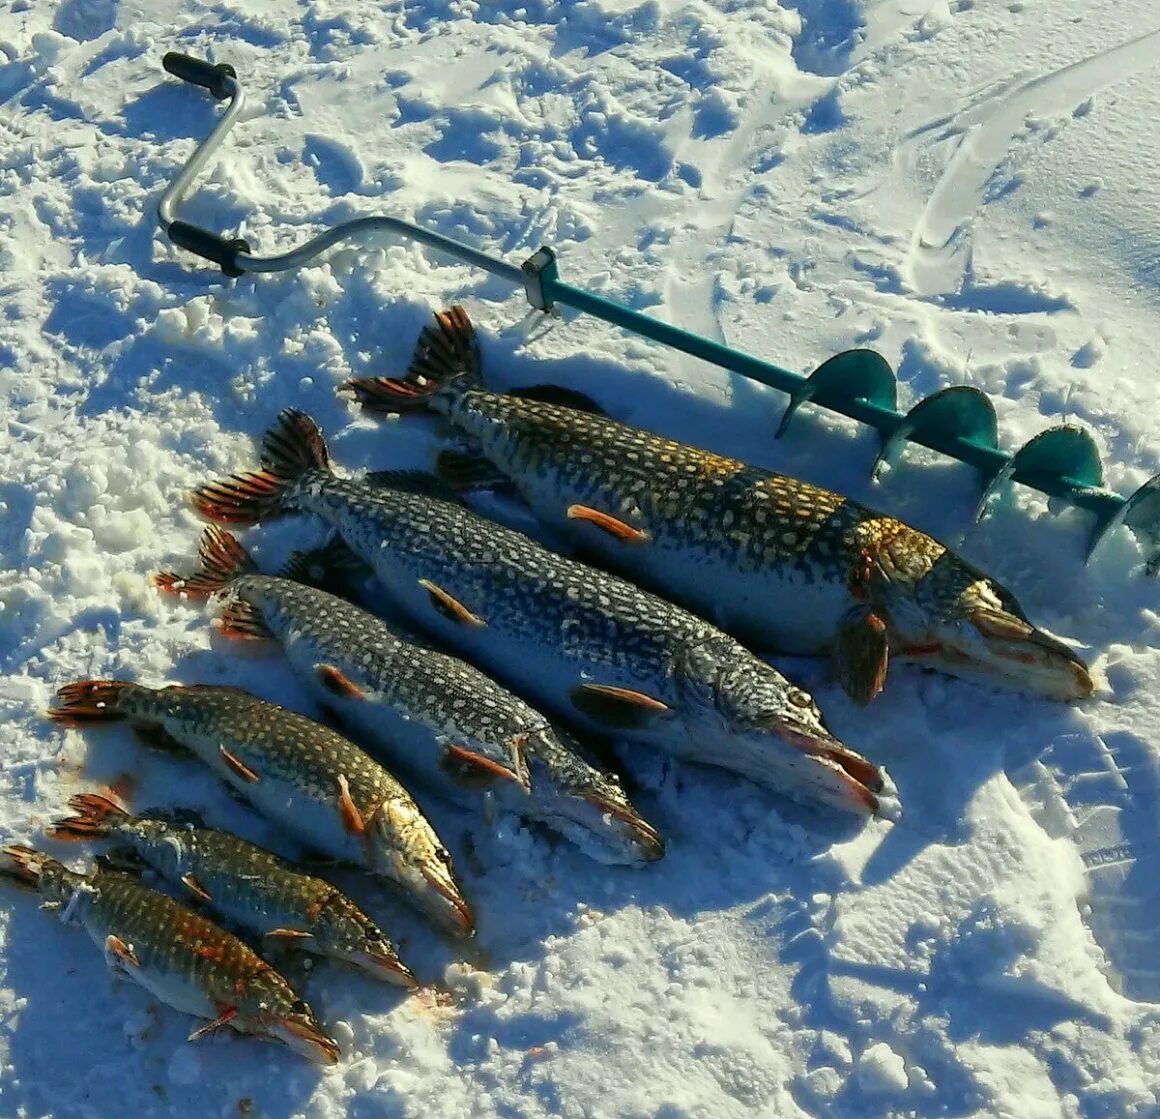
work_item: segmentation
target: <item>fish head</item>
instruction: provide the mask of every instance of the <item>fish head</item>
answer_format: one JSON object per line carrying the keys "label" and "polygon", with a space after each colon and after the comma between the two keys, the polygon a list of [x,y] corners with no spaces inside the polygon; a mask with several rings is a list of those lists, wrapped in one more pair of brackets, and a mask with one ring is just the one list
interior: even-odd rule
{"label": "fish head", "polygon": [[795,797],[818,801],[863,815],[877,813],[885,778],[878,768],[845,745],[828,730],[812,696],[737,643],[724,639],[706,641],[685,650],[676,676],[682,689],[689,733],[705,761],[728,756],[729,766],[760,784]]}
{"label": "fish head", "polygon": [[307,1003],[303,1000],[295,998],[280,1008],[279,1012],[269,1015],[264,1025],[251,1031],[279,1041],[295,1052],[318,1064],[327,1065],[337,1064],[340,1054],[338,1044],[324,1032]]}
{"label": "fish head", "polygon": [[580,744],[561,731],[545,730],[532,735],[529,743],[532,813],[565,836],[593,858],[607,865],[634,865],[659,860],[665,853],[664,841],[654,827],[643,818],[630,802],[618,778],[589,760]]}
{"label": "fish head", "polygon": [[891,655],[954,675],[1063,701],[1082,699],[1092,694],[1095,685],[1087,664],[1067,645],[1030,623],[1014,597],[1001,586],[948,552],[944,552],[924,578],[908,586],[904,584],[883,598]]}
{"label": "fish head", "polygon": [[446,930],[458,936],[473,936],[475,931],[473,914],[457,883],[453,870],[451,856],[417,806],[408,799],[391,799],[365,824],[373,868],[394,880],[409,900]]}
{"label": "fish head", "polygon": [[349,962],[380,979],[393,984],[413,989],[418,985],[417,980],[399,958],[394,946],[381,930],[340,893],[334,893],[326,902],[311,925],[311,933],[320,952]]}

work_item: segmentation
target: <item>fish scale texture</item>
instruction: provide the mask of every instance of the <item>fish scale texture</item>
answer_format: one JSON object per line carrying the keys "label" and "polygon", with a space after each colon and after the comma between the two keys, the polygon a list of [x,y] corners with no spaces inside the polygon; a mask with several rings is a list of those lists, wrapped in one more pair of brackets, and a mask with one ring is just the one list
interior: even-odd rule
{"label": "fish scale texture", "polygon": [[394,799],[411,800],[400,784],[367,754],[337,732],[298,713],[261,700],[235,688],[193,687],[160,689],[129,688],[122,692],[119,706],[128,714],[157,720],[178,738],[191,737],[216,749],[220,744],[244,762],[251,762],[259,778],[291,784],[318,800],[335,800],[337,793],[337,777],[345,775],[353,802],[365,820]]}
{"label": "fish scale texture", "polygon": [[148,821],[136,821],[122,828],[120,836],[154,866],[175,862],[208,893],[212,904],[222,912],[252,914],[256,923],[278,927],[288,919],[307,920],[332,901],[340,904],[343,899],[338,888],[322,879],[300,872],[279,856],[224,832],[201,828],[151,828]]}
{"label": "fish scale texture", "polygon": [[85,923],[98,939],[114,934],[128,947],[145,971],[161,978],[171,976],[204,993],[213,1005],[234,1006],[243,994],[259,999],[265,993],[272,1005],[284,1005],[297,999],[286,983],[251,947],[193,911],[123,875],[106,871],[90,881],[87,888],[94,892],[85,913]]}
{"label": "fish scale texture", "polygon": [[325,517],[361,555],[385,574],[404,569],[442,585],[472,611],[478,602],[488,629],[535,640],[613,668],[621,668],[671,694],[672,661],[682,650],[719,643],[729,647],[735,644],[704,621],[622,579],[602,573],[549,550],[522,534],[488,522],[460,504],[313,471],[300,478],[286,494],[288,506]]}
{"label": "fish scale texture", "polygon": [[242,576],[230,585],[230,593],[255,603],[268,604],[269,621],[277,633],[291,628],[309,641],[321,664],[329,658],[340,665],[352,657],[362,672],[380,688],[385,701],[451,735],[459,729],[500,741],[547,726],[546,719],[467,662],[437,650],[396,636],[380,619],[341,598],[291,580],[262,576]]}

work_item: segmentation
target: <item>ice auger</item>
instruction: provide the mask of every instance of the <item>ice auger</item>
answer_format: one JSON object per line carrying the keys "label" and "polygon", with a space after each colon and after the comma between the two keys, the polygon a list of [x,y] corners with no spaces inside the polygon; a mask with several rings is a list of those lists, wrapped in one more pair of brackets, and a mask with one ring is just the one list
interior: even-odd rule
{"label": "ice auger", "polygon": [[390,233],[416,241],[522,287],[531,306],[544,312],[561,303],[786,393],[790,398],[776,435],[783,435],[803,404],[819,405],[873,427],[881,434],[881,448],[872,468],[873,478],[912,441],[975,467],[983,484],[974,519],[984,516],[990,496],[1010,481],[1022,483],[1093,513],[1094,523],[1087,545],[1087,558],[1120,524],[1131,528],[1144,545],[1146,572],[1160,574],[1160,475],[1152,477],[1127,498],[1103,487],[1103,466],[1092,436],[1082,427],[1066,423],[1043,430],[1013,454],[999,448],[996,412],[987,396],[971,386],[949,386],[918,402],[905,413],[898,411],[896,374],[882,356],[868,349],[853,349],[830,357],[807,377],[646,315],[560,279],[555,252],[543,246],[519,266],[401,219],[379,214],[358,218],[330,227],[296,249],[273,257],[256,256],[245,239],[223,236],[175,217],[195,178],[235,124],[244,106],[245,94],[234,69],[170,51],[162,60],[167,72],[206,89],[217,99],[230,102],[225,112],[170,185],[158,205],[158,223],[173,243],[218,265],[227,276],[289,270],[304,265],[340,241],[373,233]]}

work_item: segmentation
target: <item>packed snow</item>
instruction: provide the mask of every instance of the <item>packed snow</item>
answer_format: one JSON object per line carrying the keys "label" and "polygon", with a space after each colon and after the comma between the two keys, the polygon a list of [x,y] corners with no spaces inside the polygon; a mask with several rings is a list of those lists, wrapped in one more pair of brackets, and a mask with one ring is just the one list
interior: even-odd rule
{"label": "packed snow", "polygon": [[[843,348],[873,346],[898,369],[904,406],[944,386],[971,383],[991,395],[1008,449],[1063,420],[1086,424],[1104,455],[1108,486],[1127,494],[1160,469],[1160,185],[1160,14],[1149,0],[645,0],[379,0],[9,0],[0,11],[0,377],[5,392],[0,501],[1,837],[35,844],[72,793],[113,782],[136,808],[177,803],[293,855],[283,836],[226,795],[194,761],[147,751],[120,727],[83,736],[50,728],[42,714],[57,686],[83,676],[236,684],[297,707],[303,699],[280,655],[213,637],[204,610],[159,599],[147,576],[193,558],[199,528],[182,503],[188,486],[252,463],[254,438],[289,404],[315,415],[344,467],[430,464],[439,433],[423,420],[376,425],[335,393],[347,376],[400,372],[430,311],[461,300],[479,325],[491,383],[581,386],[619,418],[839,489],[946,539],[1012,589],[1035,621],[1079,644],[1103,679],[1096,698],[1071,708],[899,667],[872,707],[853,708],[819,661],[781,662],[813,692],[835,732],[890,770],[904,814],[860,827],[764,793],[742,780],[640,751],[622,755],[639,807],[668,837],[668,856],[646,869],[606,868],[540,830],[423,801],[451,849],[480,919],[477,942],[453,945],[353,873],[339,881],[381,920],[427,987],[411,997],[328,962],[292,974],[346,1052],[334,1071],[229,1032],[189,1045],[190,1021],[109,974],[89,940],[7,887],[0,908],[0,1116],[534,1117],[1146,1116],[1160,1108],[1160,947],[1155,936],[1160,785],[1160,613],[1139,542],[1121,530],[1084,566],[1089,518],[1022,487],[1005,490],[973,527],[979,483],[969,469],[912,447],[875,485],[873,433],[810,407],[775,441],[785,397],[582,316],[543,320],[504,282],[390,239],[341,247],[299,272],[230,281],[157,235],[157,198],[221,111],[209,97],[160,70],[170,48],[236,65],[251,104],[182,215],[277,252],[350,215],[394,213],[518,262],[547,242],[570,281],[803,372]],[[301,519],[246,533],[267,569],[321,535]],[[74,866],[89,852],[52,844]]]}

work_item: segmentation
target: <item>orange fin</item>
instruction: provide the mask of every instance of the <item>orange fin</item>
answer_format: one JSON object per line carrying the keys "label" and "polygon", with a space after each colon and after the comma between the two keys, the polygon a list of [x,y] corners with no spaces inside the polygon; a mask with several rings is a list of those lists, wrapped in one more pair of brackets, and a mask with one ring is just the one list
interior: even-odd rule
{"label": "orange fin", "polygon": [[650,540],[651,536],[647,531],[634,527],[611,515],[580,504],[573,504],[567,508],[567,518],[591,522],[592,523],[623,542],[640,543]]}
{"label": "orange fin", "polygon": [[117,709],[119,693],[134,685],[127,682],[103,680],[81,680],[63,687],[57,692],[56,699],[59,705],[46,713],[51,720],[65,726],[77,726],[92,722],[118,720],[127,717]]}
{"label": "orange fin", "polygon": [[195,1041],[203,1037],[214,1033],[237,1017],[238,1011],[236,1007],[230,1007],[225,1010],[214,1020],[192,1031],[188,1036],[188,1041]]}
{"label": "orange fin", "polygon": [[213,899],[191,872],[180,877],[182,884],[196,896],[203,901],[207,903],[212,903]]}
{"label": "orange fin", "polygon": [[365,833],[365,823],[351,795],[348,781],[345,774],[339,774],[338,778],[339,796],[339,810],[344,829],[350,834],[362,837]]}
{"label": "orange fin", "polygon": [[309,932],[288,928],[276,928],[264,934],[265,938],[273,938],[284,939],[290,941],[300,941],[313,939],[313,934]]}
{"label": "orange fin", "polygon": [[269,638],[272,634],[257,608],[245,600],[235,599],[226,605],[216,619],[216,627],[223,636],[246,640],[255,640]]}
{"label": "orange fin", "polygon": [[866,705],[877,696],[884,686],[889,660],[888,628],[884,619],[873,607],[864,604],[851,609],[842,620],[833,646],[832,657],[837,678],[851,700],[860,705]]}
{"label": "orange fin", "polygon": [[455,622],[475,628],[485,626],[486,622],[437,585],[426,579],[419,579],[419,583],[428,593],[435,608],[444,616]]}
{"label": "orange fin", "polygon": [[141,966],[138,958],[131,947],[114,934],[109,934],[106,938],[104,944],[106,957],[137,969]]}
{"label": "orange fin", "polygon": [[258,471],[226,477],[202,486],[190,492],[188,499],[193,510],[204,519],[228,524],[249,525],[280,514],[282,496],[291,481],[268,471]]}
{"label": "orange fin", "polygon": [[257,783],[260,779],[258,775],[233,754],[223,746],[219,745],[219,751],[222,758],[232,771],[248,783]]}
{"label": "orange fin", "polygon": [[327,691],[337,696],[356,699],[366,699],[365,692],[348,678],[341,670],[331,665],[319,664],[314,667],[315,676]]}
{"label": "orange fin", "polygon": [[487,788],[499,780],[513,780],[523,784],[522,775],[515,773],[508,767],[487,757],[455,744],[447,744],[439,763],[442,770],[456,783],[465,788]]}
{"label": "orange fin", "polygon": [[203,532],[198,555],[198,570],[186,576],[168,571],[159,572],[152,577],[152,584],[163,591],[192,599],[205,599],[221,590],[239,576],[257,570],[251,558],[234,537],[216,526],[210,526]]}
{"label": "orange fin", "polygon": [[582,684],[570,691],[570,699],[577,710],[608,729],[638,729],[644,727],[654,718],[669,713],[669,706],[648,695],[629,689],[614,686],[594,684]]}

